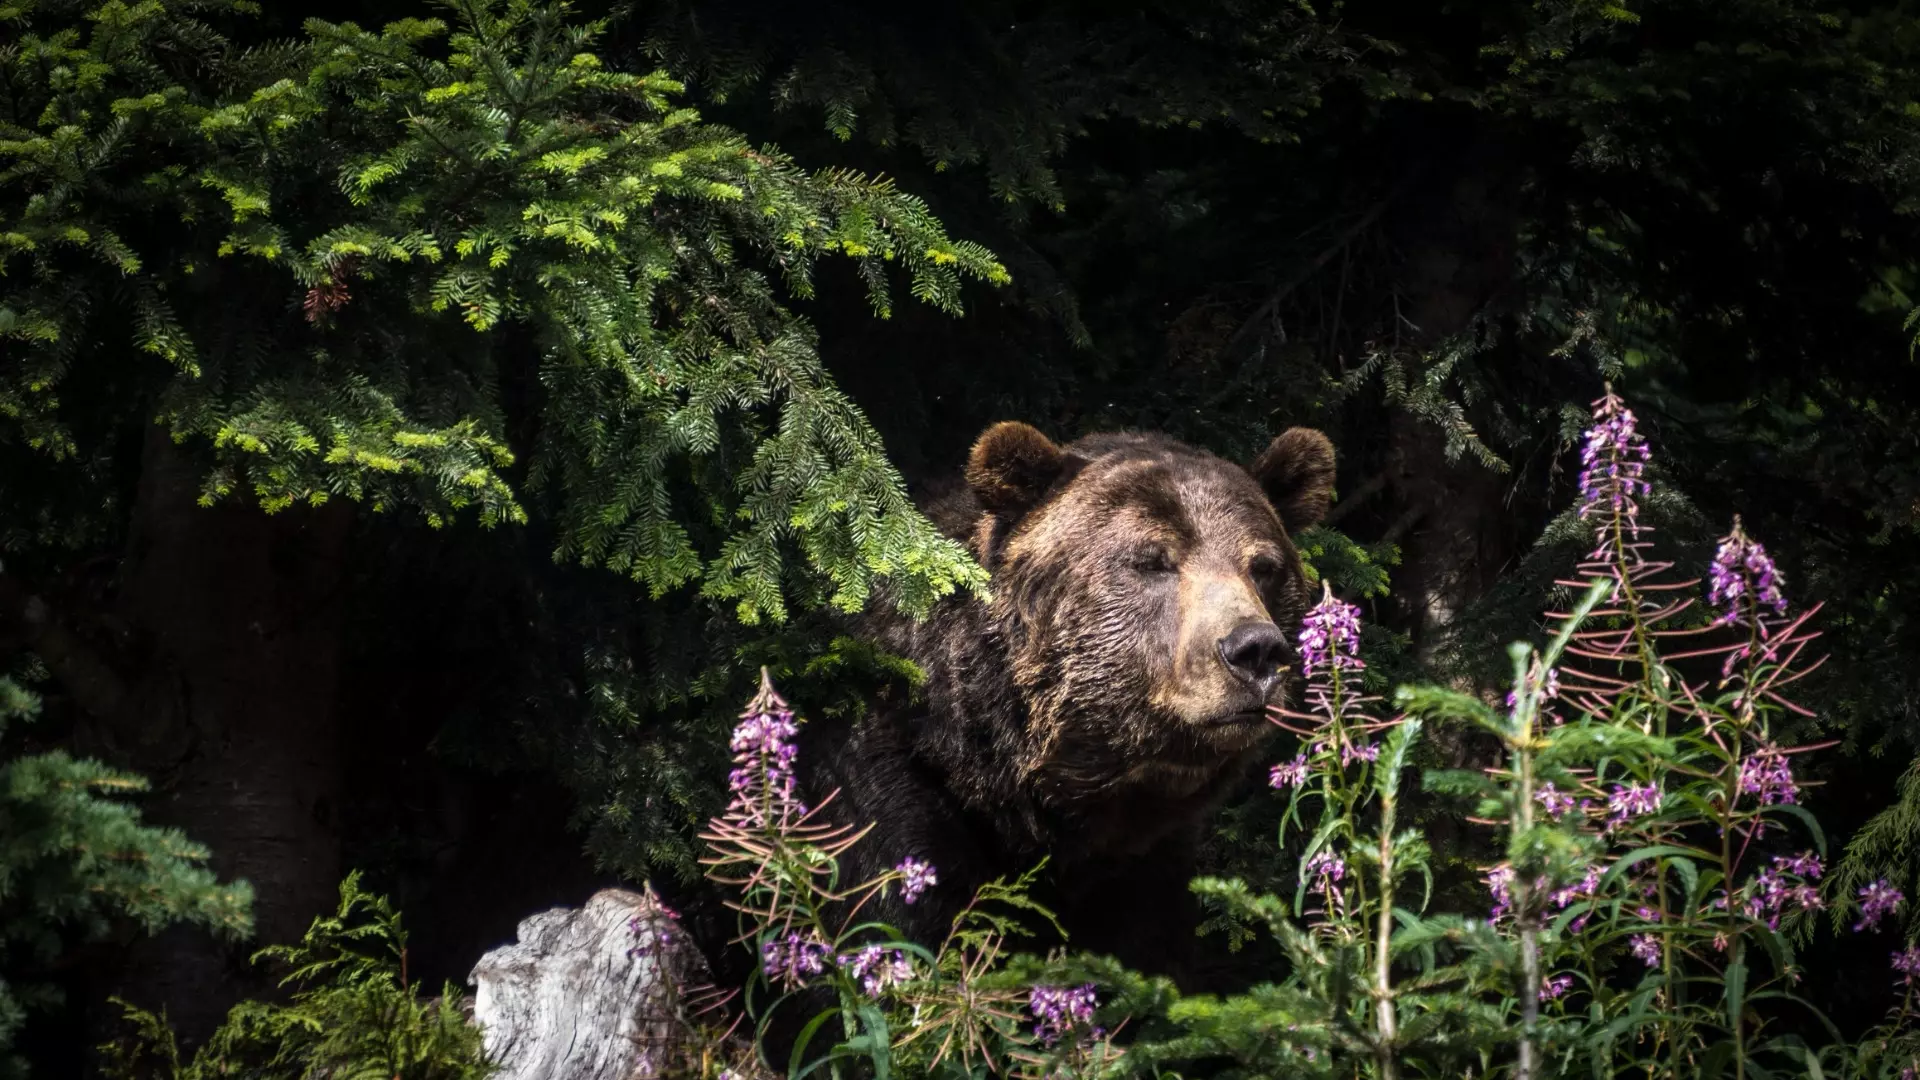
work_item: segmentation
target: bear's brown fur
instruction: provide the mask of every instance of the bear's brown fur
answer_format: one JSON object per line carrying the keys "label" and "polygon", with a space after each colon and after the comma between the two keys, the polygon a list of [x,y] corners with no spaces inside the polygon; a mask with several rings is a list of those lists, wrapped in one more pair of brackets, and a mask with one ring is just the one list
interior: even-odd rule
{"label": "bear's brown fur", "polygon": [[851,852],[841,880],[856,882],[912,856],[934,864],[940,882],[911,907],[892,899],[870,913],[933,945],[978,884],[1050,860],[1041,898],[1058,911],[1075,947],[1110,953],[1141,967],[1176,973],[1191,944],[1194,914],[1187,888],[1206,815],[1245,774],[1273,730],[1264,713],[1296,684],[1289,638],[1309,600],[1291,533],[1319,521],[1331,501],[1335,454],[1324,434],[1300,428],[1284,432],[1247,469],[1157,434],[1100,434],[1060,447],[1028,425],[1002,422],[981,435],[967,463],[964,489],[928,509],[939,526],[966,543],[992,575],[990,600],[955,596],[920,623],[876,610],[864,628],[881,645],[920,664],[928,677],[915,702],[885,701],[851,727],[809,726],[800,758],[814,796],[840,789],[830,814],[875,829]]}

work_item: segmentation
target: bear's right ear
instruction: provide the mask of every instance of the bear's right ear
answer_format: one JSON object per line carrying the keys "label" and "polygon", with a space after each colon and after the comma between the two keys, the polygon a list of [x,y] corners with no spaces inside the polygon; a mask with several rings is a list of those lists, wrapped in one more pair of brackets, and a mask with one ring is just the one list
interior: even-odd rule
{"label": "bear's right ear", "polygon": [[971,452],[964,477],[983,509],[1007,521],[1015,521],[1033,508],[1060,479],[1084,464],[1082,460],[1060,448],[1038,430],[1024,423],[1011,421],[994,424],[979,437]]}
{"label": "bear's right ear", "polygon": [[1278,435],[1248,470],[1260,484],[1288,532],[1293,533],[1318,523],[1326,514],[1333,500],[1336,465],[1334,446],[1323,432],[1307,428],[1292,428]]}

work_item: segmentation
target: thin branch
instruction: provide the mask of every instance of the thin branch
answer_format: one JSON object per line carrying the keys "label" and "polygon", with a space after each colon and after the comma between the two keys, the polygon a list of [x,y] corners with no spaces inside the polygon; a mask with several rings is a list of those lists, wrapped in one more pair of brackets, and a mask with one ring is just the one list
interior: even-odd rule
{"label": "thin branch", "polygon": [[1374,476],[1362,483],[1333,506],[1322,519],[1321,524],[1330,527],[1351,511],[1385,488],[1387,484],[1387,475],[1383,472]]}

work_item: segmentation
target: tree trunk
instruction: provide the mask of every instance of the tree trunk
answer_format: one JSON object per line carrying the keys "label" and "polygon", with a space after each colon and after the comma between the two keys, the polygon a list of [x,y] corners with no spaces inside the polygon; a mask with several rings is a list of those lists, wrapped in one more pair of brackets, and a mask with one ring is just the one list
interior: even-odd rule
{"label": "tree trunk", "polygon": [[[1430,421],[1398,408],[1392,412],[1388,484],[1397,503],[1417,515],[1402,542],[1402,567],[1396,578],[1417,655],[1429,660],[1457,614],[1486,592],[1515,551],[1505,522],[1509,477],[1469,457],[1446,461],[1444,434]],[[1514,178],[1502,167],[1506,157],[1495,146],[1477,145],[1464,152],[1464,167],[1450,183],[1435,184],[1409,200],[1397,231],[1406,257],[1401,283],[1406,319],[1412,323],[1415,347],[1427,350],[1469,327],[1471,320],[1513,282],[1516,229]]]}
{"label": "tree trunk", "polygon": [[256,939],[241,947],[220,944],[203,930],[178,928],[134,945],[112,991],[145,1008],[165,1007],[187,1044],[202,1040],[237,998],[268,991],[273,983],[248,967],[245,956],[257,945],[297,940],[317,914],[332,908],[341,871],[335,821],[342,763],[333,701],[341,642],[344,558],[354,510],[347,501],[267,515],[242,498],[204,509],[197,502],[203,470],[156,426],[148,431],[127,557],[121,569],[115,608],[137,655],[121,658],[124,686],[71,687],[78,703],[93,715],[80,731],[81,749],[147,775],[155,790],[144,800],[149,821],[177,827],[212,851],[212,867],[224,878],[243,878],[254,886]]}

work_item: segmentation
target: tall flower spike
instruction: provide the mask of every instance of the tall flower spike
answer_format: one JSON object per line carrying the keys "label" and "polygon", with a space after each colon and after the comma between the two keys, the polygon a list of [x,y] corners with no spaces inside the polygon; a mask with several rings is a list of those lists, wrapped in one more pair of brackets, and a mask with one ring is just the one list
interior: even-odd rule
{"label": "tall flower spike", "polygon": [[730,742],[735,767],[729,775],[729,788],[732,798],[726,814],[764,826],[786,822],[805,815],[807,809],[797,796],[794,766],[798,751],[792,740],[799,730],[791,709],[767,684],[749,707],[734,730]]}
{"label": "tall flower spike", "polygon": [[[1379,699],[1362,694],[1358,681],[1346,678],[1366,670],[1358,652],[1361,632],[1359,608],[1335,598],[1329,584],[1323,583],[1322,600],[1305,614],[1298,633],[1298,648],[1306,687],[1304,696],[1308,712],[1278,708],[1270,711],[1306,726],[1279,725],[1306,739],[1305,753],[1291,764],[1276,765],[1270,774],[1270,785],[1276,788],[1302,785],[1323,753],[1336,753],[1342,769],[1358,761],[1377,761],[1380,746],[1366,742],[1364,736],[1373,726],[1364,725],[1363,708]],[[1356,717],[1363,721],[1350,728]]]}
{"label": "tall flower spike", "polygon": [[[1736,514],[1731,532],[1721,540],[1710,570],[1709,603],[1722,609],[1715,621],[1717,626],[1750,620],[1759,623],[1757,609],[1771,608],[1776,615],[1786,615],[1787,601],[1780,588],[1780,577],[1773,561],[1760,543],[1748,538]],[[1762,637],[1766,632],[1765,624],[1759,624]],[[1755,610],[1750,617],[1749,603]]]}
{"label": "tall flower spike", "polygon": [[1587,431],[1582,451],[1582,471],[1580,477],[1581,519],[1596,522],[1598,544],[1593,558],[1607,557],[1609,546],[1617,541],[1613,526],[1617,520],[1634,539],[1639,533],[1637,496],[1650,494],[1650,486],[1643,476],[1651,453],[1643,437],[1638,434],[1635,414],[1609,389],[1596,404],[1593,426]]}
{"label": "tall flower spike", "polygon": [[1365,667],[1358,654],[1360,627],[1358,607],[1338,600],[1332,594],[1330,584],[1323,582],[1323,600],[1305,616],[1299,636],[1299,649],[1303,675],[1311,679],[1319,668],[1335,671],[1358,671]]}
{"label": "tall flower spike", "polygon": [[1709,602],[1717,609],[1715,626],[1733,626],[1744,632],[1740,640],[1726,647],[1721,678],[1745,683],[1735,701],[1736,708],[1747,711],[1767,698],[1791,710],[1805,712],[1779,694],[1778,690],[1812,670],[1818,663],[1800,666],[1801,653],[1819,635],[1804,628],[1819,605],[1790,618],[1778,569],[1762,544],[1748,536],[1739,517],[1735,516],[1730,533],[1721,540],[1710,569]]}
{"label": "tall flower spike", "polygon": [[[798,722],[763,668],[759,691],[743,712],[730,740],[734,766],[729,778],[731,798],[727,807],[698,834],[709,850],[701,859],[707,878],[734,891],[728,903],[752,924],[740,940],[763,937],[762,963],[770,978],[789,983],[805,982],[829,957],[816,931],[803,929],[818,922],[808,909],[809,899],[829,889],[835,864],[869,829],[817,820],[819,806],[809,810],[798,797],[794,768]],[[831,802],[837,791],[824,795],[822,805]]]}
{"label": "tall flower spike", "polygon": [[[1562,695],[1574,709],[1598,715],[1610,714],[1615,698],[1652,676],[1657,641],[1685,631],[1676,619],[1697,601],[1691,594],[1694,582],[1667,580],[1672,563],[1651,558],[1653,529],[1641,521],[1640,500],[1652,492],[1647,476],[1651,454],[1633,413],[1610,388],[1593,405],[1593,423],[1582,440],[1579,517],[1593,529],[1593,546],[1571,579],[1556,582],[1576,595],[1585,592],[1596,579],[1612,583],[1610,595],[1576,633],[1560,669]],[[1563,625],[1570,612],[1547,612],[1550,627]]]}

